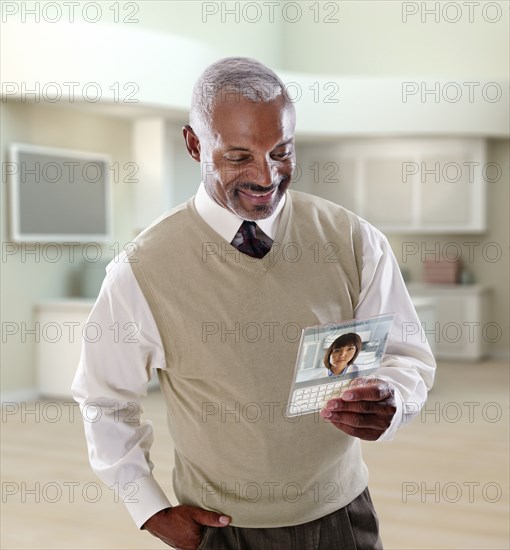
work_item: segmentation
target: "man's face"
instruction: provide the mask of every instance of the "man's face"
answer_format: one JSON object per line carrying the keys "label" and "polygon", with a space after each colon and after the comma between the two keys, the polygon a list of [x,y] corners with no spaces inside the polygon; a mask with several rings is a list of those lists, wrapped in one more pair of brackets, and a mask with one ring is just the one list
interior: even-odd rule
{"label": "man's face", "polygon": [[198,149],[203,181],[210,196],[218,203],[244,219],[256,221],[271,216],[289,185],[295,163],[294,138],[295,118],[293,109],[286,106],[281,96],[270,102],[252,102],[244,98],[230,96],[217,101],[213,111],[210,130],[204,129],[198,137]]}

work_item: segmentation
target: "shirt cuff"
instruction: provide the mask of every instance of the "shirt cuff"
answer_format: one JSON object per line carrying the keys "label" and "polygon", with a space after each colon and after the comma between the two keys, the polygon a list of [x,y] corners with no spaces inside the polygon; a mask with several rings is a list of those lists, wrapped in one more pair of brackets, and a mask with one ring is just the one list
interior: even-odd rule
{"label": "shirt cuff", "polygon": [[126,483],[123,489],[119,489],[119,496],[126,506],[128,511],[138,528],[140,529],[147,520],[155,514],[160,511],[171,506],[170,502],[157,482],[152,475],[142,477],[133,482]]}
{"label": "shirt cuff", "polygon": [[394,385],[387,381],[391,386],[394,390],[394,394],[396,405],[396,410],[389,427],[387,429],[376,441],[389,441],[393,439],[395,434],[397,430],[400,426],[402,422],[403,416],[403,400],[402,396],[400,392]]}

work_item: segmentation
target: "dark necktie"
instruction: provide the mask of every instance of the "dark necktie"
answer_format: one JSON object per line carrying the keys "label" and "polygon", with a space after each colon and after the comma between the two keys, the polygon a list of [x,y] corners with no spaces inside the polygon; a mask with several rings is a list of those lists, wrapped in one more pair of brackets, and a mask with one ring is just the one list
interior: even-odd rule
{"label": "dark necktie", "polygon": [[[247,254],[253,257],[260,258],[264,257],[271,248],[272,240],[262,232],[255,222],[244,220],[232,243],[240,252]],[[257,237],[257,229],[258,231],[260,237]]]}

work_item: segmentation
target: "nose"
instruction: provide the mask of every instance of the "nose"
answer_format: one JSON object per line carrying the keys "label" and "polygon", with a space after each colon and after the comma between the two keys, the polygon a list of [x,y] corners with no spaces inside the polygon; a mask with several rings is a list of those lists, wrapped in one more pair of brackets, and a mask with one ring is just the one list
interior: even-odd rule
{"label": "nose", "polygon": [[273,184],[274,181],[276,181],[277,177],[275,170],[272,163],[265,160],[260,160],[255,162],[250,166],[248,171],[247,176],[249,180],[258,185],[265,188],[270,188]]}

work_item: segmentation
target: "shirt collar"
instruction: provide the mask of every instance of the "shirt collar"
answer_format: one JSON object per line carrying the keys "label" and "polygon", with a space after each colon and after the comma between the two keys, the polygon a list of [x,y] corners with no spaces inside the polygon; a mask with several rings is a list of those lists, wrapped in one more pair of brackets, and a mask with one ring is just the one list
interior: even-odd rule
{"label": "shirt collar", "polygon": [[[193,200],[198,213],[209,226],[228,242],[231,243],[244,220],[229,210],[219,205],[208,193],[202,181]],[[285,194],[280,201],[272,215],[267,218],[257,220],[257,224],[264,233],[274,240],[277,232],[280,215],[286,200]]]}

